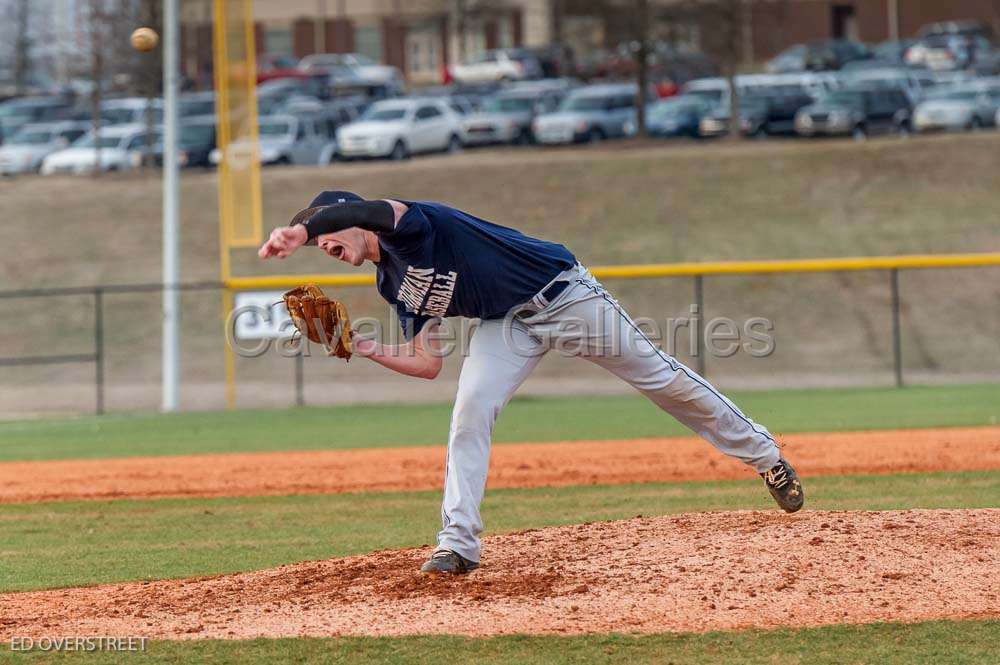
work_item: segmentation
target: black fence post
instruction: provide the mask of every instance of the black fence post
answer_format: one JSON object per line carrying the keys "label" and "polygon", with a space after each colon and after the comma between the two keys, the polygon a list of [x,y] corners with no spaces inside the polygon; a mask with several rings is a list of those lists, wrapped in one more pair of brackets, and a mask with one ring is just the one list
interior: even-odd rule
{"label": "black fence post", "polygon": [[892,334],[893,360],[895,383],[897,388],[903,387],[901,342],[900,303],[899,276],[899,272],[897,268],[891,268],[890,273],[891,305],[892,311]]}
{"label": "black fence post", "polygon": [[101,415],[105,412],[104,395],[104,347],[103,304],[103,288],[94,288],[94,337],[95,387],[96,391],[95,410],[97,415]]}
{"label": "black fence post", "polygon": [[300,407],[305,405],[304,394],[304,362],[302,350],[300,345],[300,350],[295,357],[295,376],[296,406]]}
{"label": "black fence post", "polygon": [[694,295],[696,311],[692,323],[696,346],[696,370],[701,376],[706,376],[706,362],[704,345],[702,338],[704,310],[703,275],[697,273],[694,277]]}

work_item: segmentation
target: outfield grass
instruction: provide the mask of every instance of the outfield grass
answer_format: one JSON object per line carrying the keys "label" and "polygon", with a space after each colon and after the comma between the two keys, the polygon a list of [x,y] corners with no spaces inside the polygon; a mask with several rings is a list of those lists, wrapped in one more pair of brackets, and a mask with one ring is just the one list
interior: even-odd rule
{"label": "outfield grass", "polygon": [[[187,413],[172,415],[125,415],[0,423],[0,461],[264,451],[351,448],[446,444],[451,406],[437,405],[379,405],[281,410]],[[731,396],[746,412],[776,433],[988,425],[1000,422],[1000,386],[988,384],[963,386],[779,391],[735,393]],[[515,399],[501,416],[493,439],[497,442],[533,442],[585,439],[612,439],[692,435],[689,431],[639,396]]]}
{"label": "outfield grass", "polygon": [[[142,579],[161,579],[260,569],[288,563],[430,544],[438,528],[439,492],[299,496],[70,502],[8,505],[0,511],[0,591],[24,590]],[[759,480],[490,490],[484,504],[484,518],[490,533],[529,528],[704,510],[775,509]],[[806,483],[810,509],[986,508],[1000,506],[1000,471],[809,478]]]}
{"label": "outfield grass", "polygon": [[605,663],[696,665],[723,663],[730,665],[963,665],[996,663],[1000,629],[999,621],[937,621],[912,624],[887,624],[689,634],[541,636],[507,636],[479,639],[451,636],[427,636],[392,638],[262,639],[247,641],[211,640],[150,642],[145,653],[11,653],[0,647],[0,658],[6,662],[114,664],[140,662],[153,665],[196,662],[266,664],[278,662],[355,664],[380,663],[458,663],[546,665]]}

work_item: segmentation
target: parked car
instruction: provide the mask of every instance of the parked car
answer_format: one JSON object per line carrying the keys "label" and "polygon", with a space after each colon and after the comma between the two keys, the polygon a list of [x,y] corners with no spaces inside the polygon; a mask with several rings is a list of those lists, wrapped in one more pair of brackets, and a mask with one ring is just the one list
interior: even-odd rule
{"label": "parked car", "polygon": [[478,111],[478,102],[469,97],[458,95],[445,97],[445,100],[454,112],[461,116],[468,116]]}
{"label": "parked car", "polygon": [[8,137],[12,136],[22,127],[30,123],[41,123],[67,119],[71,116],[72,107],[69,101],[63,97],[24,97],[9,100],[0,104],[0,144]]}
{"label": "parked car", "polygon": [[514,88],[484,100],[481,110],[464,118],[463,125],[467,143],[476,145],[495,143],[529,143],[534,141],[531,128],[532,122],[537,115],[554,111],[561,99],[561,94],[553,92]]}
{"label": "parked car", "polygon": [[851,135],[858,141],[876,133],[889,131],[905,134],[909,132],[913,105],[906,94],[900,90],[875,89],[860,87],[853,87],[832,92],[811,105],[804,107],[795,116],[795,132],[801,136],[838,135]]}
{"label": "parked car", "polygon": [[[216,119],[214,115],[192,116],[183,118],[180,123],[177,140],[178,164],[181,168],[189,168],[198,167],[207,168],[212,166],[210,155],[217,145],[216,124]],[[154,147],[154,158],[157,165],[162,167],[163,159],[163,147],[161,143]]]}
{"label": "parked car", "polygon": [[[484,100],[508,88],[508,84],[497,81],[487,81],[489,82],[469,83],[456,82],[443,87],[439,94],[449,98],[461,98],[468,101],[478,108]],[[438,96],[432,94],[420,96]],[[518,82],[521,85],[526,82]]]}
{"label": "parked car", "polygon": [[918,30],[917,35],[918,39],[936,35],[980,36],[989,40],[993,38],[993,32],[989,25],[977,20],[959,20],[955,21],[947,21],[927,24],[923,26]]}
{"label": "parked car", "polygon": [[745,136],[785,135],[795,133],[795,118],[799,111],[815,101],[803,86],[788,85],[766,90],[757,90],[740,98],[740,131]]}
{"label": "parked car", "polygon": [[529,49],[538,60],[542,71],[542,77],[548,79],[571,76],[576,76],[578,73],[573,51],[570,46],[559,44],[550,44],[544,46],[536,47]]}
{"label": "parked car", "polygon": [[[328,125],[315,115],[301,116],[275,114],[260,117],[258,123],[259,154],[261,165],[316,165],[329,163],[336,150]],[[231,159],[240,159],[249,148],[245,144],[235,142],[227,147]],[[218,165],[222,158],[222,151],[218,147],[209,153],[210,164]]]}
{"label": "parked car", "polygon": [[98,153],[100,157],[99,167],[103,171],[120,171],[133,169],[141,165],[144,155],[150,154],[154,145],[163,141],[159,128],[150,135],[145,124],[115,125],[103,128],[98,133],[90,132],[65,149],[53,153],[44,158],[40,171],[44,175],[51,175],[63,173],[76,174],[83,174],[92,172],[98,163]]}
{"label": "parked car", "polygon": [[294,78],[300,76],[302,72],[297,68],[298,63],[293,57],[281,54],[261,54],[256,57],[257,69],[257,84],[267,81],[285,78]]}
{"label": "parked car", "polygon": [[142,97],[127,97],[103,101],[101,105],[101,118],[104,125],[146,124],[149,120],[147,113],[147,107],[151,115],[152,125],[160,125],[163,121],[163,103],[161,99],[150,99]]}
{"label": "parked car", "polygon": [[696,79],[688,82],[681,87],[680,96],[685,97],[697,97],[715,106],[729,104],[730,87],[728,79],[718,77]]}
{"label": "parked car", "polygon": [[532,125],[532,132],[537,142],[548,144],[563,144],[579,142],[595,142],[610,138],[620,138],[634,133],[636,120],[636,86],[631,84],[604,84],[579,88],[568,95],[554,112],[537,116]]}
{"label": "parked car", "polygon": [[50,154],[66,147],[84,135],[90,127],[89,123],[71,121],[53,123],[31,124],[22,126],[20,130],[0,146],[0,175],[10,175],[36,172],[40,169],[43,159]]}
{"label": "parked car", "polygon": [[891,40],[883,42],[872,49],[873,59],[892,64],[897,66],[905,64],[905,55],[910,48],[918,42],[914,39],[904,39],[895,41]]}
{"label": "parked car", "polygon": [[694,138],[699,137],[699,126],[701,119],[711,112],[716,105],[698,96],[680,96],[654,103],[647,108],[646,123],[648,133],[653,136],[664,137],[673,137],[686,136]]}
{"label": "parked car", "polygon": [[937,81],[932,73],[924,70],[901,67],[867,69],[847,71],[843,75],[848,86],[860,86],[884,89],[902,89],[914,103],[918,102],[928,91],[937,85]]}
{"label": "parked car", "polygon": [[440,151],[457,152],[463,146],[463,134],[460,118],[444,100],[439,98],[403,98],[378,102],[372,105],[359,120],[342,127],[337,131],[337,154],[342,159],[381,157],[400,160],[417,153]]}
{"label": "parked car", "polygon": [[368,57],[357,53],[326,53],[306,56],[297,64],[299,70],[311,73],[322,73],[334,76],[339,79],[345,78],[345,70],[351,72],[356,79],[373,84],[389,85],[399,93],[403,88],[403,77],[401,71],[396,67],[380,64]]}
{"label": "parked car", "polygon": [[541,78],[542,68],[537,56],[525,49],[496,49],[486,51],[469,59],[463,64],[452,65],[448,71],[455,81],[463,83],[471,83],[497,81],[512,81]]}
{"label": "parked car", "polygon": [[806,71],[815,71],[838,70],[849,62],[871,58],[873,54],[865,45],[847,40],[825,40],[808,44],[798,44],[788,48],[766,64],[767,71],[771,73],[786,73]]}
{"label": "parked car", "polygon": [[[703,78],[718,75],[718,68],[710,58],[699,52],[679,49],[669,42],[658,40],[650,44],[647,50],[647,70],[650,80],[673,83],[678,86],[697,78]],[[630,41],[619,44],[608,56],[604,75],[616,78],[632,79],[636,76],[638,67],[638,53],[640,45],[639,41]]]}
{"label": "parked car", "polygon": [[914,109],[913,127],[915,131],[922,132],[941,130],[972,130],[996,125],[996,115],[1000,105],[1000,87],[963,87],[937,91],[928,97]]}
{"label": "parked car", "polygon": [[286,78],[272,79],[259,84],[256,89],[259,115],[284,114],[283,106],[290,101],[301,98],[325,100],[331,95],[324,75],[310,75],[299,78]]}
{"label": "parked car", "polygon": [[[740,130],[744,135],[761,136],[771,134],[794,133],[794,118],[799,109],[812,103],[816,98],[829,93],[828,80],[812,74],[782,74],[778,75],[746,75],[736,77],[735,83],[739,93],[740,121]],[[703,115],[699,127],[699,134],[703,137],[721,136],[729,133],[731,112],[729,84],[723,79],[708,79],[692,83],[693,89],[689,87],[687,96],[700,92],[719,91],[712,94],[702,94],[703,99],[718,100],[709,113]]]}
{"label": "parked car", "polygon": [[988,74],[995,72],[988,71],[996,61],[996,54],[990,42],[983,36],[945,33],[927,35],[908,50],[905,57],[906,63],[911,66],[923,67],[936,71],[948,71],[972,69],[980,67]]}
{"label": "parked car", "polygon": [[205,116],[215,114],[215,93],[211,91],[206,92],[198,92],[181,95],[178,101],[179,107],[178,112],[181,117],[194,116]]}

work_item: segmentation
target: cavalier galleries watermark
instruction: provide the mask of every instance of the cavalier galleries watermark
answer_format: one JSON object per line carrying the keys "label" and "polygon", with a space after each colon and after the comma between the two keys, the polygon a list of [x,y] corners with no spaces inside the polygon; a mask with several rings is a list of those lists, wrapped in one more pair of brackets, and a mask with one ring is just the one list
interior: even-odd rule
{"label": "cavalier galleries watermark", "polygon": [[79,651],[84,652],[145,652],[149,638],[134,636],[49,636],[38,637],[20,636],[11,636],[10,641],[10,650],[22,652],[34,651],[51,652]]}
{"label": "cavalier galleries watermark", "polygon": [[[490,321],[491,325],[501,325],[504,343],[513,353],[525,357],[553,352],[564,356],[589,357],[652,356],[665,351],[671,357],[683,352],[690,357],[728,358],[742,353],[753,358],[767,358],[777,349],[773,324],[767,317],[750,317],[738,320],[725,316],[703,320],[696,305],[691,305],[687,316],[662,318],[629,317],[615,304],[576,317],[570,313],[551,318],[539,313],[512,311],[503,320]],[[297,332],[282,302],[275,302],[271,294],[259,294],[258,298],[238,302],[228,317],[226,332],[228,344],[238,356],[252,359],[274,351],[285,358],[311,354],[311,344]],[[383,353],[403,355],[415,353],[414,345],[407,343],[415,336],[419,337],[422,347],[438,357],[468,356],[475,331],[484,323],[477,319],[451,318],[438,320],[439,325],[425,325],[418,331],[398,323],[391,309],[384,317],[359,317],[351,322],[355,340],[372,339],[384,345]],[[336,339],[340,330],[328,331]],[[315,321],[317,329],[322,328],[321,322]]]}

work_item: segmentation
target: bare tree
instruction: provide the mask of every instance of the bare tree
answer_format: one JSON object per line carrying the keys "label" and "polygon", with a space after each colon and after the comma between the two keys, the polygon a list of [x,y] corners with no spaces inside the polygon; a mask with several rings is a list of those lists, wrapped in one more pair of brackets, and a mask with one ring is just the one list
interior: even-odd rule
{"label": "bare tree", "polygon": [[637,79],[636,106],[637,116],[636,130],[638,135],[645,136],[647,132],[646,121],[646,101],[649,84],[650,28],[649,0],[636,0],[631,22],[632,26],[631,31],[634,37]]}
{"label": "bare tree", "polygon": [[[143,158],[144,165],[150,166],[154,162],[153,147],[155,123],[154,112],[154,101],[161,93],[163,86],[163,71],[158,49],[153,52],[139,55],[133,58],[133,77],[136,93],[146,97],[146,152]],[[137,24],[154,29],[158,34],[162,34],[162,0],[148,0],[137,8],[138,19]]]}
{"label": "bare tree", "polygon": [[457,60],[464,63],[468,55],[466,47],[466,36],[470,29],[481,21],[496,17],[508,10],[509,6],[505,0],[449,0],[449,10],[457,39]]}
{"label": "bare tree", "polygon": [[[105,93],[112,90],[142,96],[153,97],[160,86],[159,60],[146,54],[138,54],[131,48],[129,37],[131,31],[149,19],[156,28],[158,22],[160,0],[88,0],[86,22],[87,59],[89,66],[87,75],[91,82],[91,108],[92,130],[97,137],[102,127],[101,109]],[[100,143],[96,141],[94,175],[100,174]]]}
{"label": "bare tree", "polygon": [[96,177],[102,173],[100,135],[102,123],[101,108],[105,74],[105,50],[107,45],[109,14],[105,9],[103,0],[89,0],[88,25],[88,38],[90,54],[90,77],[92,82],[91,103],[92,131],[94,136],[95,159],[92,173]]}
{"label": "bare tree", "polygon": [[755,0],[680,0],[673,9],[673,13],[700,26],[703,37],[702,48],[717,61],[721,74],[728,82],[728,94],[730,109],[730,135],[739,137],[740,133],[739,120],[739,98],[736,82],[736,76],[752,56],[752,38],[751,25]]}
{"label": "bare tree", "polygon": [[14,41],[14,59],[13,74],[16,92],[18,94],[24,94],[31,63],[30,58],[31,53],[30,22],[31,14],[29,0],[17,0],[14,9],[14,23],[16,30]]}

